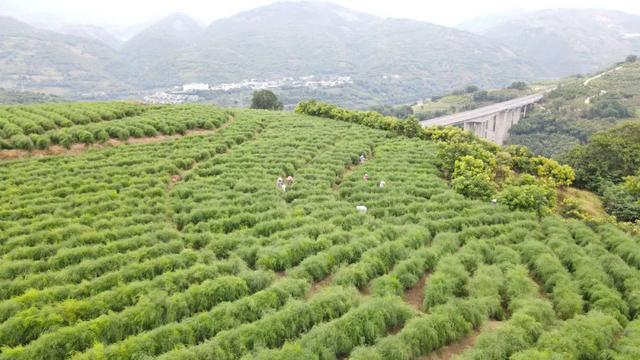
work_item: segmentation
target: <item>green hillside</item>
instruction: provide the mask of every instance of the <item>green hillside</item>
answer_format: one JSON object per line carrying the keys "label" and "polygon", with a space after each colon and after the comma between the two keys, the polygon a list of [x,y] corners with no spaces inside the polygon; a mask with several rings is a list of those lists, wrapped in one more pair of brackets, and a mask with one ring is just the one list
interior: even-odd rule
{"label": "green hillside", "polygon": [[[509,162],[501,149],[453,129],[418,130],[411,120],[403,122],[369,113],[354,113],[312,102],[299,105],[298,112],[323,113],[336,120],[289,113],[190,107],[194,119],[217,124],[217,130],[138,144],[96,148],[74,154],[0,162],[0,341],[3,345],[0,359],[314,359],[417,359],[442,349],[462,359],[598,358],[629,359],[640,351],[637,316],[640,310],[640,240],[610,225],[589,224],[514,208],[522,198],[501,195],[498,204],[467,198],[458,192],[476,194],[489,161],[500,159],[490,171],[503,171],[502,177],[519,176],[521,181],[504,187],[515,193],[519,187],[534,191],[540,181],[559,181],[558,166],[514,148]],[[141,126],[147,117],[172,122],[181,107],[168,107],[97,123],[121,122],[128,127]],[[285,192],[276,186],[276,178],[295,177]],[[539,163],[538,177],[525,176],[524,168]],[[470,151],[481,161],[470,161]],[[452,159],[455,170],[447,174]],[[513,168],[523,172],[509,175]]]}
{"label": "green hillside", "polygon": [[553,91],[537,109],[511,130],[509,143],[525,145],[537,153],[558,158],[577,145],[586,143],[594,133],[611,128],[620,123],[638,118],[640,107],[640,61],[626,61],[612,66],[604,71],[587,76],[573,77],[560,82],[557,90]]}
{"label": "green hillside", "polygon": [[[214,22],[207,29],[201,41],[178,62],[185,64],[201,64],[188,73],[190,80],[200,79],[206,82],[235,81],[242,79],[316,75],[340,75],[353,77],[353,84],[346,86],[346,94],[351,96],[355,89],[367,96],[363,99],[353,96],[338,100],[342,105],[361,107],[385,101],[390,104],[416,101],[419,97],[443,93],[471,83],[492,87],[506,85],[515,80],[528,79],[534,75],[529,64],[497,44],[473,34],[423,22],[402,19],[383,19],[356,12],[328,3],[303,3],[284,2],[242,13],[230,18]],[[214,72],[209,70],[218,67],[227,70]],[[330,88],[323,97],[331,96]]]}
{"label": "green hillside", "polygon": [[0,104],[21,104],[53,102],[59,102],[64,101],[64,98],[59,97],[51,95],[40,93],[8,90],[0,88]]}
{"label": "green hillside", "polygon": [[182,84],[182,75],[175,70],[182,68],[172,60],[181,56],[187,47],[192,46],[201,35],[204,29],[196,21],[185,15],[180,13],[167,16],[127,41],[123,45],[119,52],[128,66],[116,70],[119,76],[141,88],[148,88],[160,85],[166,85],[173,86]]}
{"label": "green hillside", "polygon": [[637,188],[637,182],[640,177],[640,111],[640,63],[635,56],[628,56],[626,60],[600,72],[586,76],[574,76],[552,84],[537,84],[486,91],[479,91],[477,87],[471,86],[446,96],[431,99],[413,108],[416,118],[426,119],[472,109],[494,103],[555,87],[525,118],[511,128],[507,144],[525,146],[536,154],[554,158],[573,167],[576,173],[575,186],[594,193],[590,194],[575,190],[559,192],[562,212],[571,212],[576,208],[582,208],[586,217],[604,218],[603,209],[621,221],[633,223],[640,219],[640,192]]}
{"label": "green hillside", "polygon": [[119,62],[118,53],[106,45],[97,41],[35,28],[11,18],[0,16],[0,87],[10,89],[22,89],[58,95],[70,95],[97,98],[104,97],[107,92],[117,92],[127,90],[128,86],[115,78],[113,70],[125,65]]}

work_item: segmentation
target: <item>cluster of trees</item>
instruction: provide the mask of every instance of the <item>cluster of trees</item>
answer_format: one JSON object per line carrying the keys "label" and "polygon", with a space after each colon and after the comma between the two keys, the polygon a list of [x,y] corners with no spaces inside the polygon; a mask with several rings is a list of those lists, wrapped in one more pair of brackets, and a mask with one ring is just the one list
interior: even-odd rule
{"label": "cluster of trees", "polygon": [[[640,198],[632,191],[627,183],[633,179],[626,179],[635,175],[640,167],[638,142],[640,138],[640,127],[636,121],[615,125],[619,121],[632,115],[629,109],[616,101],[598,100],[593,103],[579,118],[558,116],[549,111],[537,111],[525,120],[512,128],[510,142],[525,144],[535,152],[555,157],[575,169],[577,187],[597,193],[602,200],[606,211],[619,221],[632,223],[640,219]],[[580,119],[597,119],[597,123]],[[608,130],[599,130],[610,126],[614,126]]]}
{"label": "cluster of trees", "polygon": [[627,107],[623,105],[619,102],[615,100],[611,99],[599,99],[596,101],[594,101],[593,105],[585,111],[584,117],[588,119],[594,119],[598,118],[603,119],[609,118],[610,119],[621,119],[628,118],[632,116],[632,111]]}
{"label": "cluster of trees", "polygon": [[409,137],[419,137],[423,138],[429,135],[424,131],[415,117],[410,117],[404,121],[391,116],[385,116],[377,112],[372,111],[366,112],[351,111],[334,105],[313,100],[299,102],[295,110],[297,113],[321,117],[355,123],[371,127],[376,129],[387,130]]}
{"label": "cluster of trees", "polygon": [[[584,84],[584,79],[571,79],[559,85],[557,89],[549,94],[543,108],[538,108],[511,129],[509,143],[527,146],[535,154],[553,158],[574,168],[577,187],[597,193],[600,197],[608,214],[613,215],[618,221],[634,223],[640,219],[640,204],[637,192],[633,192],[633,182],[640,166],[638,145],[639,137],[638,125],[632,121],[624,121],[636,115],[633,107],[637,102],[637,84],[626,80],[634,77],[638,70],[636,63],[637,57],[632,55],[620,64],[622,68],[588,85]],[[503,190],[502,201],[513,205],[537,202],[552,204],[556,201],[543,183],[526,178],[504,182],[506,189],[499,185],[497,190]],[[490,195],[493,191],[487,178],[491,178],[491,170],[478,165],[471,166],[470,159],[460,162],[457,177],[465,167],[467,173],[464,179],[474,179],[469,182],[458,180],[454,185],[463,192]],[[525,186],[529,189],[526,196],[510,186],[514,184],[518,187]],[[522,89],[527,84],[515,83],[509,88]],[[538,171],[525,171],[541,179],[549,176],[539,176]],[[474,96],[480,98],[486,97],[481,91],[473,91]],[[572,212],[575,205],[567,203],[567,210]],[[508,146],[505,151],[510,152]]]}
{"label": "cluster of trees", "polygon": [[409,105],[390,106],[388,105],[380,105],[378,106],[372,106],[369,110],[377,112],[385,116],[392,116],[401,119],[405,119],[413,115],[414,115],[414,109]]}
{"label": "cluster of trees", "polygon": [[[472,99],[473,97],[474,102],[479,103],[494,103],[507,101],[512,99],[516,97],[516,94],[504,93],[492,93],[486,90],[482,90],[474,93]],[[471,109],[466,109],[469,110]]]}
{"label": "cluster of trees", "polygon": [[603,132],[595,134],[587,144],[576,147],[565,156],[564,160],[574,168],[577,176],[576,185],[595,192],[601,195],[605,208],[609,214],[616,216],[618,220],[626,222],[634,222],[640,219],[640,194],[638,190],[638,169],[640,169],[640,122],[629,122]]}
{"label": "cluster of trees", "polygon": [[65,100],[63,98],[52,95],[40,93],[32,92],[9,90],[0,88],[0,104],[20,104],[41,103],[45,103],[61,102]]}
{"label": "cluster of trees", "polygon": [[253,92],[250,109],[270,110],[283,110],[283,104],[279,100],[276,94],[270,90],[264,89]]}
{"label": "cluster of trees", "polygon": [[511,89],[520,90],[524,90],[528,89],[528,86],[526,82],[520,81],[515,81],[507,88]]}

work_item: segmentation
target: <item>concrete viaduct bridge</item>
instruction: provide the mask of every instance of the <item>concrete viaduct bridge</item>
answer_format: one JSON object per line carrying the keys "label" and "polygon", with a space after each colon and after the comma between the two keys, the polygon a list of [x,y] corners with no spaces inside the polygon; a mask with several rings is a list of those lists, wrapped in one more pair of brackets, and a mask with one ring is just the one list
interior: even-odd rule
{"label": "concrete viaduct bridge", "polygon": [[421,121],[422,127],[439,126],[449,126],[462,124],[465,130],[469,130],[478,136],[496,143],[500,145],[504,144],[511,127],[519,122],[533,106],[544,98],[546,92],[542,92],[535,94],[518,98],[503,102],[472,110],[432,119]]}

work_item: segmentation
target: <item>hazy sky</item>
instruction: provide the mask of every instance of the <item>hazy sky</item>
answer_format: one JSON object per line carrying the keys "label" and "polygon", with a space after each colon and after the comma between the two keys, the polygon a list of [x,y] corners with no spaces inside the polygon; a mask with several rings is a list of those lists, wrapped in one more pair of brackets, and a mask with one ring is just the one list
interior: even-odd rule
{"label": "hazy sky", "polygon": [[[0,0],[0,14],[14,16],[26,21],[37,22],[58,22],[122,26],[138,24],[156,20],[172,12],[185,12],[204,23],[208,23],[216,19],[230,16],[241,11],[276,2],[272,0],[109,0],[105,1],[89,0]],[[613,9],[640,14],[640,0],[447,0],[443,1],[413,0],[335,0],[334,2],[349,8],[385,17],[400,17],[417,19],[445,25],[454,25],[471,18],[482,15],[517,10],[532,10],[544,8],[571,7]]]}

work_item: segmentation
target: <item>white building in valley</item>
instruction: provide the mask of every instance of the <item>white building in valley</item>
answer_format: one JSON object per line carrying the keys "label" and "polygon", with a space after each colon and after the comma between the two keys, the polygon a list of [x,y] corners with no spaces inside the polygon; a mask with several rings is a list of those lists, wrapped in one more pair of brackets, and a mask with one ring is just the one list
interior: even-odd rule
{"label": "white building in valley", "polygon": [[203,91],[207,91],[210,89],[209,84],[201,83],[192,83],[188,84],[184,84],[182,87],[182,91],[184,92]]}

